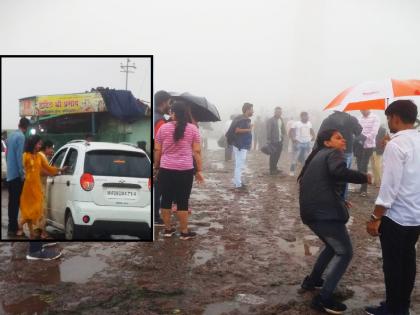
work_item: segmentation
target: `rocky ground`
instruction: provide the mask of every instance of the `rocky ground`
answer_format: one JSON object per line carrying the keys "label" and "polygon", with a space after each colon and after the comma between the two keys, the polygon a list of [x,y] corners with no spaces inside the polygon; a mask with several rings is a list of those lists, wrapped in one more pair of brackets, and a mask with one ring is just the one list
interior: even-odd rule
{"label": "rocky ground", "polygon": [[[250,152],[245,178],[250,187],[248,193],[233,192],[231,181],[233,170],[233,162],[223,163],[223,151],[217,150],[208,152],[205,158],[205,184],[193,187],[191,226],[199,235],[195,240],[181,241],[177,236],[170,239],[162,239],[160,228],[155,231],[156,242],[152,243],[124,242],[94,243],[60,243],[64,256],[60,260],[52,262],[29,262],[25,260],[26,242],[0,243],[0,314],[245,314],[318,314],[308,307],[314,293],[299,293],[299,286],[304,276],[308,274],[322,244],[300,220],[298,208],[296,178],[285,176],[269,176],[266,168],[268,158],[259,152]],[[377,189],[370,187],[370,196],[363,198],[354,193],[350,195],[354,207],[351,211],[351,219],[348,225],[354,246],[354,258],[337,291],[337,295],[348,305],[348,314],[364,314],[363,307],[383,299],[384,289],[379,240],[368,236],[365,230],[365,223],[370,214]],[[420,277],[417,277],[416,286],[412,296],[412,314],[420,314]],[[282,159],[282,169],[286,171],[287,167]],[[416,262],[420,263],[419,251]]]}

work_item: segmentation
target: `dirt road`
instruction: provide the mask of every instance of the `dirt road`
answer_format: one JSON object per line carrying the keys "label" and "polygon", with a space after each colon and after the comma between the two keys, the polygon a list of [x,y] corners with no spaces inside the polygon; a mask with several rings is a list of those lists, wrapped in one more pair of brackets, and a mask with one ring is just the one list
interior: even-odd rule
{"label": "dirt road", "polygon": [[[221,162],[224,153],[220,150],[207,155],[205,162],[206,184],[194,188],[191,203],[192,213],[191,226],[199,235],[195,240],[181,241],[176,237],[164,240],[157,229],[155,243],[60,243],[64,256],[60,261],[48,263],[28,262],[24,259],[26,243],[0,243],[0,313],[11,314],[20,314],[28,311],[52,314],[280,314],[317,314],[308,307],[313,293],[298,293],[299,285],[313,264],[321,243],[300,221],[297,203],[296,178],[267,175],[267,157],[257,152],[250,152],[246,178],[250,188],[249,193],[236,193],[231,189],[232,163]],[[337,293],[349,307],[348,314],[365,314],[362,310],[365,305],[379,302],[383,298],[384,289],[380,248],[378,239],[369,237],[365,231],[365,223],[371,211],[376,189],[370,188],[370,197],[361,198],[355,194],[350,195],[354,205],[348,226],[353,240],[354,258],[340,285]],[[412,296],[412,314],[420,314],[420,277],[417,277],[416,286]],[[420,253],[416,260],[420,264]]]}

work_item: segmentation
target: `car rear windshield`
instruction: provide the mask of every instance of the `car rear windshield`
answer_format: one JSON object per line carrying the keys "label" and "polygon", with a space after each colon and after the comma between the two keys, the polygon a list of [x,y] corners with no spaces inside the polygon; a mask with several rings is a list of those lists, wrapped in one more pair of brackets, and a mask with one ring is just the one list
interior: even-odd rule
{"label": "car rear windshield", "polygon": [[85,159],[84,172],[87,173],[98,176],[109,176],[126,177],[147,178],[151,177],[151,165],[149,160],[146,155],[137,152],[110,150],[96,150],[87,152]]}

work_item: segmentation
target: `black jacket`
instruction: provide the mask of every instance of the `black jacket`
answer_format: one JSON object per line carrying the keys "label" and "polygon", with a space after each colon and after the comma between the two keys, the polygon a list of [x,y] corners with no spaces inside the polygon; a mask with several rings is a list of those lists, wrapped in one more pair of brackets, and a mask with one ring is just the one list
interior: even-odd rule
{"label": "black jacket", "polygon": [[281,120],[282,124],[281,128],[282,134],[282,138],[280,138],[280,135],[278,125],[278,121],[279,120],[274,117],[270,117],[272,118],[268,119],[266,124],[267,126],[267,139],[268,143],[274,143],[281,142],[284,138],[286,135],[286,131],[284,122],[282,118],[278,118]]}
{"label": "black jacket", "polygon": [[322,123],[318,132],[319,133],[322,131],[329,129],[336,129],[342,134],[346,141],[347,147],[345,153],[353,153],[353,145],[354,137],[360,135],[363,129],[356,118],[344,112],[340,112],[336,111],[324,119]]}
{"label": "black jacket", "polygon": [[317,221],[332,221],[347,222],[349,218],[348,210],[342,197],[346,182],[355,183],[367,183],[367,175],[347,168],[343,153],[337,150],[324,148],[316,154],[310,162],[303,176],[300,181],[300,190],[299,194],[300,210],[302,221],[306,224]]}

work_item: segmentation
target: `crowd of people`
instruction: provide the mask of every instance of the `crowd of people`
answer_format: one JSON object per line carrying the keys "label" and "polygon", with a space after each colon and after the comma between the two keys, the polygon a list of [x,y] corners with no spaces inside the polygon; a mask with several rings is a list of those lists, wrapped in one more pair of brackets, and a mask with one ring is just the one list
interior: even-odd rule
{"label": "crowd of people", "polygon": [[[336,111],[324,119],[316,135],[307,112],[302,112],[298,121],[283,121],[281,107],[275,107],[273,116],[265,121],[258,117],[253,124],[251,118],[254,113],[253,104],[245,103],[242,107],[242,114],[232,115],[225,125],[224,134],[218,143],[225,148],[225,162],[234,158],[233,189],[239,193],[247,192],[248,188],[244,183],[243,174],[248,151],[258,149],[269,156],[269,175],[277,175],[282,173],[277,164],[286,141],[289,147],[290,159],[289,176],[294,176],[298,170],[300,216],[302,220],[325,245],[310,273],[301,284],[303,290],[322,289],[313,299],[311,305],[315,309],[333,314],[341,314],[348,308],[332,295],[352,259],[353,249],[346,223],[349,219],[349,209],[352,205],[348,197],[348,183],[360,184],[359,194],[362,198],[367,196],[368,184],[374,184],[380,188],[371,216],[366,228],[371,236],[380,236],[383,258],[383,270],[385,278],[386,298],[380,305],[364,308],[368,315],[409,315],[410,299],[416,275],[416,245],[420,232],[420,133],[414,127],[418,112],[415,103],[407,100],[398,100],[389,105],[385,112],[390,133],[381,125],[379,117],[368,110],[362,110],[360,119],[348,113]],[[194,171],[199,183],[203,181],[199,132],[188,110],[188,105],[177,100],[172,103],[170,95],[160,90],[155,96],[155,157],[154,161],[155,177],[155,218],[159,219],[159,211],[165,227],[164,236],[172,237],[176,231],[171,224],[171,209],[176,208],[180,224],[180,239],[191,239],[194,233],[188,230],[188,203],[192,188]],[[374,177],[367,172],[370,161]],[[352,169],[354,156],[358,170]]]}

